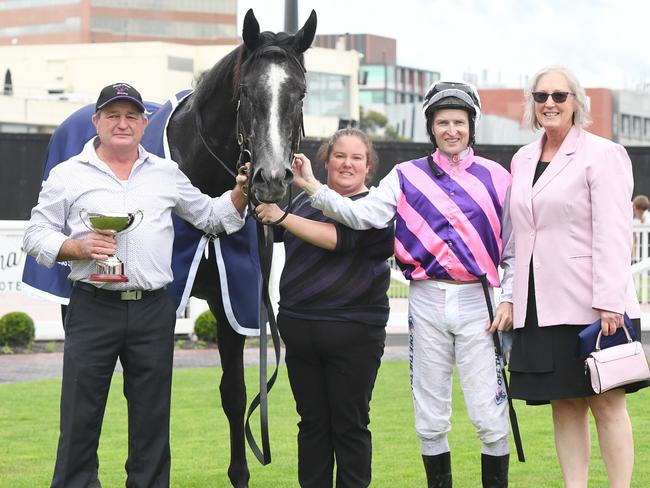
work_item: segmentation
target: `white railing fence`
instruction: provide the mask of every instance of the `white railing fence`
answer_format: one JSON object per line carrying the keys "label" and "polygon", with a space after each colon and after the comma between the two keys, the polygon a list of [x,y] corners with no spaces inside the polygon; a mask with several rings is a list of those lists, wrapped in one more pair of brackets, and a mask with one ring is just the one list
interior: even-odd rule
{"label": "white railing fence", "polygon": [[632,272],[638,297],[641,304],[648,304],[649,293],[648,286],[648,275],[650,271],[650,223],[636,224],[633,227],[633,241]]}
{"label": "white railing fence", "polygon": [[391,256],[388,260],[391,271],[391,285],[389,291],[389,298],[395,298],[406,299],[408,296],[409,281],[406,279],[398,266],[394,256]]}

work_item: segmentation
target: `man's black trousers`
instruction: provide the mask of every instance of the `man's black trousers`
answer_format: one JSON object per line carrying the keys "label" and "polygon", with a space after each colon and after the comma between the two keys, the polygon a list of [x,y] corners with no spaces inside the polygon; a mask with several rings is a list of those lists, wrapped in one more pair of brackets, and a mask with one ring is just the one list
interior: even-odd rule
{"label": "man's black trousers", "polygon": [[60,435],[52,487],[85,488],[97,471],[97,452],[109,387],[118,357],[123,367],[124,393],[128,406],[128,432],[127,487],[138,488],[169,487],[170,464],[169,431],[171,386],[175,319],[174,305],[163,290],[147,293],[141,300],[121,301],[117,293],[98,293],[74,287],[64,322],[65,334],[63,377],[61,396]]}

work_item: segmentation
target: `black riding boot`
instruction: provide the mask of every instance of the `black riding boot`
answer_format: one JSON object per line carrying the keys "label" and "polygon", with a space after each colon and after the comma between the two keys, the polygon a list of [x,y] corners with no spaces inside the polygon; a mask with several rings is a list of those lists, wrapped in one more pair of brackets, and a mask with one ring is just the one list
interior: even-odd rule
{"label": "black riding boot", "polygon": [[483,488],[508,488],[509,454],[501,456],[493,456],[485,454],[482,454],[481,460],[482,470],[482,484]]}
{"label": "black riding boot", "polygon": [[446,452],[435,456],[430,456],[422,455],[423,460],[427,477],[427,488],[452,488],[452,476],[451,469],[450,452]]}

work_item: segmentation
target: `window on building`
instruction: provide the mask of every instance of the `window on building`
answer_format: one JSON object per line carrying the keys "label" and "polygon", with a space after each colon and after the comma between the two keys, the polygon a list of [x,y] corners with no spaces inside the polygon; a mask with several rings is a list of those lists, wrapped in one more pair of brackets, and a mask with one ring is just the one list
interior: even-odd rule
{"label": "window on building", "polygon": [[[365,106],[380,104],[381,105],[385,104],[385,93],[383,89],[379,90],[365,90],[360,92],[359,97],[359,101],[360,105]],[[389,96],[391,92],[388,92]]]}
{"label": "window on building", "polygon": [[25,0],[13,1],[9,0],[9,1],[0,2],[0,10],[9,10],[26,8],[31,7],[41,7],[57,5],[72,4],[78,4],[80,0]]}
{"label": "window on building", "polygon": [[0,37],[17,37],[29,35],[37,35],[59,33],[68,32],[72,32],[80,30],[81,22],[79,17],[69,17],[64,20],[64,22],[56,23],[47,23],[32,25],[0,28]]}
{"label": "window on building", "polygon": [[395,89],[396,83],[396,76],[399,76],[399,72],[396,72],[397,67],[390,65],[375,64],[377,65],[364,65],[359,67],[361,72],[367,73],[366,84],[368,88],[373,89],[385,88],[390,89]]}
{"label": "window on building", "polygon": [[126,8],[131,9],[154,10],[179,11],[209,13],[236,13],[236,0],[185,0],[181,1],[177,0],[91,0],[91,6],[98,7]]}
{"label": "window on building", "polygon": [[170,70],[189,72],[194,72],[194,60],[191,58],[184,58],[172,56],[167,56],[167,68]]}
{"label": "window on building", "polygon": [[642,129],[643,131],[642,122],[642,118],[639,116],[634,116],[633,119],[633,133],[634,137],[638,138],[642,137]]}
{"label": "window on building", "polygon": [[386,69],[387,77],[387,85],[386,85],[388,89],[395,89],[396,81],[396,67],[391,65],[388,65],[384,68]]}
{"label": "window on building", "polygon": [[237,36],[236,26],[231,24],[223,24],[208,22],[189,22],[126,18],[100,17],[93,17],[90,22],[92,32],[108,32],[115,35],[134,36],[154,36],[159,37],[200,39],[213,40],[223,38],[233,38]]}
{"label": "window on building", "polygon": [[622,114],[621,117],[621,134],[627,136],[631,134],[631,132],[630,115],[626,114]]}
{"label": "window on building", "polygon": [[360,71],[364,72],[366,77],[366,81],[369,86],[375,85],[379,85],[383,86],[385,78],[385,70],[383,65],[365,65],[360,67]]}
{"label": "window on building", "polygon": [[650,139],[650,118],[644,118],[644,136],[646,139]]}
{"label": "window on building", "polygon": [[351,109],[349,97],[349,90],[350,80],[348,76],[330,74],[313,72],[307,72],[307,82],[308,94],[305,100],[304,109],[304,113],[308,115],[319,116],[335,116],[341,118],[350,118],[351,114]]}

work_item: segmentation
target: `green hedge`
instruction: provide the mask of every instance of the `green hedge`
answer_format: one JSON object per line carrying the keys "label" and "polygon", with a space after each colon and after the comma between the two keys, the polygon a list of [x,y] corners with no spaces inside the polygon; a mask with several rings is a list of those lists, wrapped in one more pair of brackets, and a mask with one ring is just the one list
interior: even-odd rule
{"label": "green hedge", "polygon": [[194,333],[197,337],[197,339],[206,342],[215,343],[217,339],[217,333],[216,320],[213,314],[209,309],[198,316],[195,321],[194,328]]}
{"label": "green hedge", "polygon": [[34,341],[35,331],[34,323],[30,316],[22,312],[10,312],[0,318],[0,345],[15,347],[13,346],[25,347],[29,345]]}

